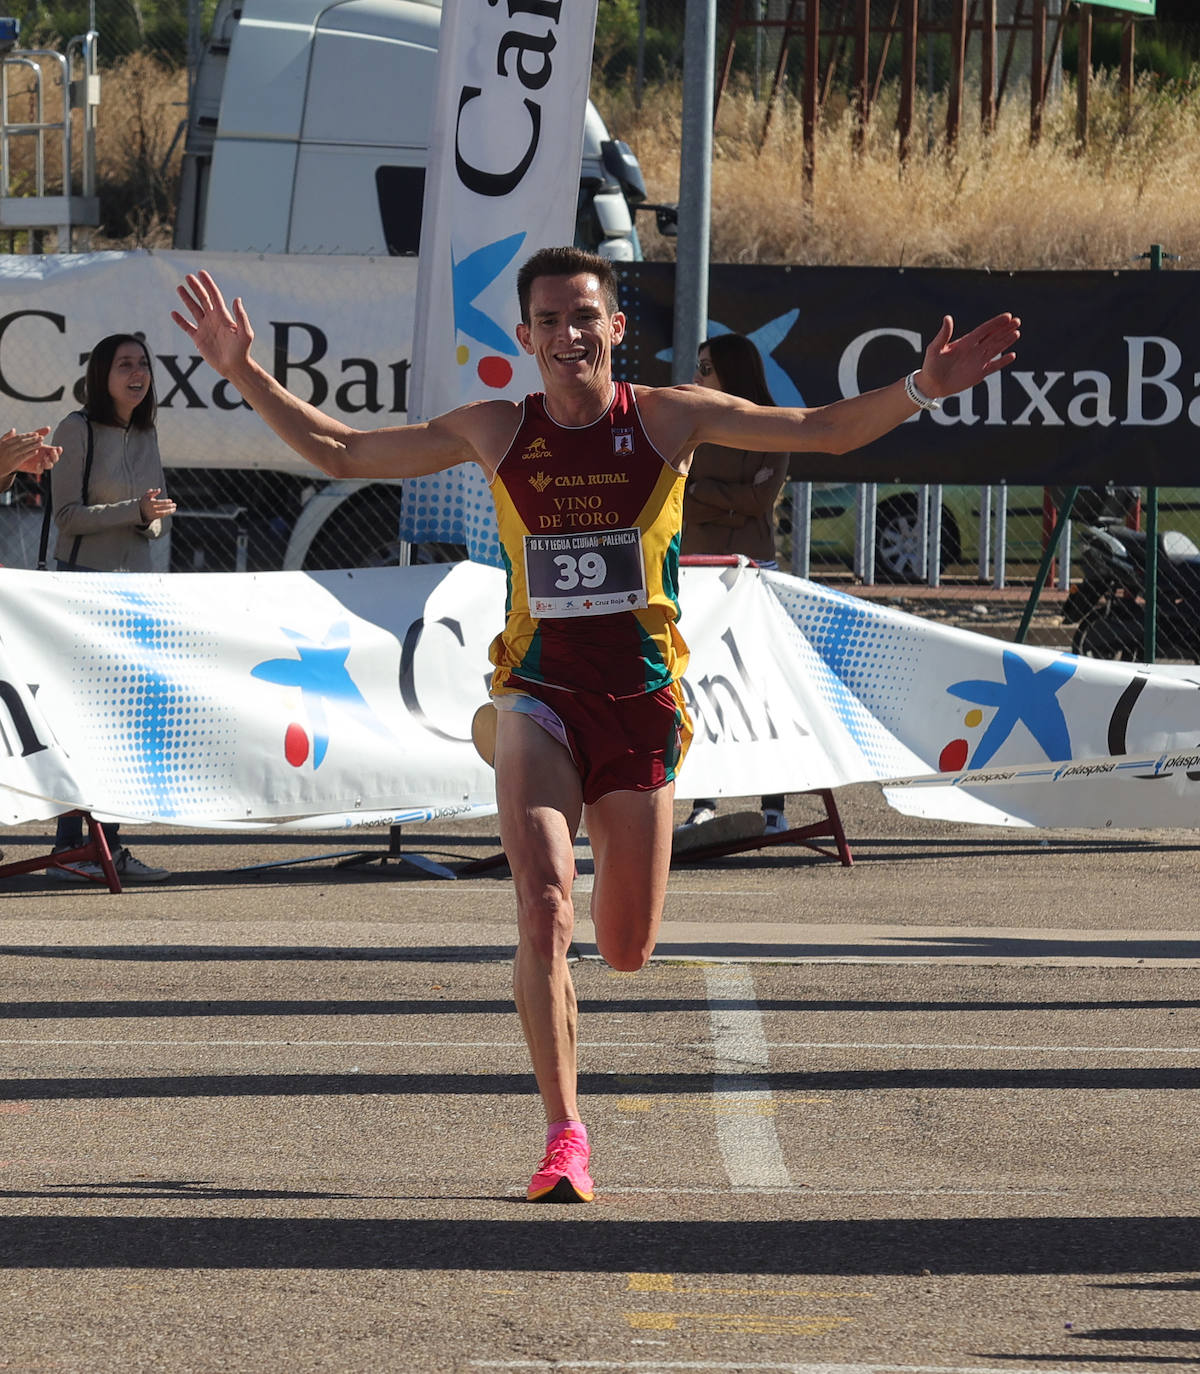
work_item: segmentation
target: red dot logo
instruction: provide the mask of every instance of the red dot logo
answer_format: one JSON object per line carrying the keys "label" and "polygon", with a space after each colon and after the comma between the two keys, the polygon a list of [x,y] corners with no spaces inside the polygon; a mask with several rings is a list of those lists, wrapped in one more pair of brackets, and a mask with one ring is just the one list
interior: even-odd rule
{"label": "red dot logo", "polygon": [[480,359],[477,369],[479,378],[486,386],[496,389],[502,389],[507,386],[512,379],[513,371],[511,364],[503,358],[493,355],[489,355]]}
{"label": "red dot logo", "polygon": [[956,739],[948,743],[943,749],[939,757],[939,772],[957,772],[964,768],[968,754],[968,744],[966,740]]}
{"label": "red dot logo", "polygon": [[309,754],[309,741],[307,733],[302,726],[294,722],[287,727],[284,740],[284,752],[287,762],[292,766],[298,768],[306,762]]}

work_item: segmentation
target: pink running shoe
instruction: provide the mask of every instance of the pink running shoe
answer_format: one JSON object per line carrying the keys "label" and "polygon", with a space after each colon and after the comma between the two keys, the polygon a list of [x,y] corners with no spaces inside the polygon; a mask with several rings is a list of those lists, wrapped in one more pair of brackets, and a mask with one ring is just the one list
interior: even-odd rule
{"label": "pink running shoe", "polygon": [[586,1139],[567,1127],[549,1145],[545,1156],[527,1188],[527,1199],[531,1201],[568,1203],[591,1202],[594,1196],[594,1183],[587,1170],[590,1154],[590,1148]]}

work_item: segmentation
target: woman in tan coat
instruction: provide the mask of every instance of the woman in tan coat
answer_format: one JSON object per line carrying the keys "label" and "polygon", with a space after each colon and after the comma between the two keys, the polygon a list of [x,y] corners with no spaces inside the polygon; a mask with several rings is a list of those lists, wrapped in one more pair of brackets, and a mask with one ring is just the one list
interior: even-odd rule
{"label": "woman in tan coat", "polygon": [[[761,567],[776,569],[774,507],[787,476],[790,455],[783,453],[757,453],[704,444],[696,449],[685,490],[682,555],[745,555]],[[773,405],[759,351],[749,339],[737,333],[711,337],[700,345],[694,383],[736,395],[762,405]],[[788,829],[782,795],[776,794],[762,797],[765,834],[781,833]],[[712,819],[716,813],[716,799],[698,798],[686,823],[689,827]]]}

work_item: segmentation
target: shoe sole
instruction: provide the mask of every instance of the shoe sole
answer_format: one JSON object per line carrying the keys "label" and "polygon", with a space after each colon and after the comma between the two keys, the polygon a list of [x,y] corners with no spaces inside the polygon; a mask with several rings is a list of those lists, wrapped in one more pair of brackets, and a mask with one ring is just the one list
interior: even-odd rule
{"label": "shoe sole", "polygon": [[536,1194],[527,1193],[527,1201],[542,1203],[587,1203],[593,1201],[594,1192],[580,1193],[564,1175],[550,1188]]}
{"label": "shoe sole", "polygon": [[712,820],[694,826],[682,827],[673,832],[672,851],[674,855],[680,855],[698,849],[755,838],[763,834],[764,828],[761,811],[743,811],[719,815]]}

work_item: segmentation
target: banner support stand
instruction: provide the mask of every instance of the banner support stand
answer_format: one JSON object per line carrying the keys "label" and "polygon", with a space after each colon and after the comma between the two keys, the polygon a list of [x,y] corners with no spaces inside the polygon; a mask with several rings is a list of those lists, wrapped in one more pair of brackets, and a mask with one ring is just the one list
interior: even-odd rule
{"label": "banner support stand", "polygon": [[[820,797],[825,807],[825,819],[768,835],[760,834],[746,838],[729,840],[708,845],[698,845],[677,856],[680,863],[709,860],[781,844],[800,845],[813,850],[824,857],[839,860],[843,867],[853,867],[853,859],[844,831],[832,789],[814,789],[801,795]],[[813,842],[821,839],[833,840],[835,848],[833,853],[827,846]]]}
{"label": "banner support stand", "polygon": [[[90,882],[105,883],[114,895],[121,893],[122,885],[112,860],[111,854],[102,825],[88,811],[74,810],[63,814],[83,816],[88,828],[88,838],[84,845],[30,859],[0,864],[0,878],[53,869],[63,869]],[[76,865],[89,862],[100,868],[102,877],[82,872]]]}
{"label": "banner support stand", "polygon": [[307,856],[245,866],[236,871],[248,872],[324,861],[335,860],[335,868],[349,868],[377,862],[384,868],[390,863],[411,865],[427,875],[447,880],[455,879],[460,875],[452,869],[423,855],[401,851],[401,826],[396,824],[389,827],[389,843],[387,849],[347,851]]}

